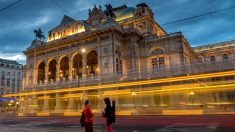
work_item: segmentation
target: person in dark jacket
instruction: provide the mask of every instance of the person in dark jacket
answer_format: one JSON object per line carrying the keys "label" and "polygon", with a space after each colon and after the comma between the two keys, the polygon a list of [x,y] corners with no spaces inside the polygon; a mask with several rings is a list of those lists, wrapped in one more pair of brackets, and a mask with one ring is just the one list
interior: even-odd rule
{"label": "person in dark jacket", "polygon": [[84,109],[83,109],[85,116],[85,132],[93,132],[93,112],[92,114],[90,107],[89,106],[89,102],[90,101],[86,100],[84,105]]}
{"label": "person in dark jacket", "polygon": [[106,109],[105,107],[104,112],[103,114],[106,119],[106,124],[107,132],[112,132],[112,125],[111,127],[112,121],[112,109],[111,105],[110,100],[109,98],[104,98],[104,101],[106,105]]}

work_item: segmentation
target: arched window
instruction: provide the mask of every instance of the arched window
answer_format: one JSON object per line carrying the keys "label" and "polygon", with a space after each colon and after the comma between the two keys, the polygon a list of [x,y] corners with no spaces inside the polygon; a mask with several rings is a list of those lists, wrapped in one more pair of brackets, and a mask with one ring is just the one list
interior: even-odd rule
{"label": "arched window", "polygon": [[216,61],[216,60],[215,56],[210,56],[210,61],[212,62]]}
{"label": "arched window", "polygon": [[198,62],[201,63],[203,62],[203,58],[201,57],[200,56]]}
{"label": "arched window", "polygon": [[164,53],[165,52],[161,49],[157,49],[155,50],[150,54],[153,55],[159,55]]}
{"label": "arched window", "polygon": [[228,60],[229,59],[228,54],[223,54],[223,60]]}

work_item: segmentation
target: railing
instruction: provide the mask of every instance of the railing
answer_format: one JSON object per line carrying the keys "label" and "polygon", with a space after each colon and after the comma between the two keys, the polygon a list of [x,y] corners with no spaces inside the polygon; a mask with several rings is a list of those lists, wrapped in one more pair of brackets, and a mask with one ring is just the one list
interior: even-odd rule
{"label": "railing", "polygon": [[187,75],[192,75],[196,74],[209,73],[223,71],[235,70],[235,60],[228,60],[224,61],[212,62],[200,63],[196,63],[188,65],[176,66],[172,66],[169,68],[165,68],[159,69],[156,71],[152,69],[149,69],[143,68],[139,71],[127,71],[127,73],[120,73],[107,75],[90,77],[82,78],[79,79],[79,83],[77,79],[69,80],[64,80],[62,81],[45,84],[40,84],[32,86],[27,87],[23,88],[28,90],[26,91],[39,90],[58,89],[67,88],[71,88],[81,86],[90,86],[95,85],[108,84],[122,82],[126,82],[139,80],[154,79],[160,78],[173,77]]}

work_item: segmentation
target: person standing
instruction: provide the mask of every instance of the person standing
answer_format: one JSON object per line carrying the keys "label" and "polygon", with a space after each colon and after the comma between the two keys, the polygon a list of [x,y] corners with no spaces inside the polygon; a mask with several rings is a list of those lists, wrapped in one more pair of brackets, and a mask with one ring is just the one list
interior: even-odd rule
{"label": "person standing", "polygon": [[92,113],[90,108],[89,105],[89,100],[86,100],[84,105],[84,109],[83,109],[85,116],[85,132],[93,132],[93,113]]}
{"label": "person standing", "polygon": [[[106,109],[105,107],[103,115],[106,119],[106,124],[107,132],[112,132],[112,126],[111,125],[114,121],[114,117],[113,112],[114,114],[113,110],[114,112],[114,108],[111,107],[111,103],[109,98],[104,98],[104,101],[106,105]],[[115,107],[114,105],[113,107]]]}

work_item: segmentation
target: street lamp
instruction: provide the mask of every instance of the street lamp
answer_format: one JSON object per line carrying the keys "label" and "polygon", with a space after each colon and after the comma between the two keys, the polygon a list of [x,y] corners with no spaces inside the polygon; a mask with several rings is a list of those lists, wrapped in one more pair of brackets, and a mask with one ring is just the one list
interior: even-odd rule
{"label": "street lamp", "polygon": [[136,106],[136,94],[137,96],[136,92],[131,92],[131,96],[133,97],[133,101],[134,105],[133,103],[133,108],[137,107]]}
{"label": "street lamp", "polygon": [[195,94],[192,90],[189,94],[190,95],[194,95]]}
{"label": "street lamp", "polygon": [[190,91],[189,95],[190,101],[193,105],[194,103],[194,97],[195,93],[192,91]]}
{"label": "street lamp", "polygon": [[85,47],[84,49],[83,47],[81,51],[83,52],[81,53],[83,53],[87,52],[86,51]]}
{"label": "street lamp", "polygon": [[[80,63],[79,62],[80,62],[79,58],[80,60],[79,53],[79,44],[78,46],[78,67],[77,71],[78,81],[78,86],[79,88],[80,84],[79,78],[80,80],[79,74],[80,66],[79,68]],[[86,51],[85,47],[84,49],[83,47],[81,50],[82,53],[85,53]]]}

